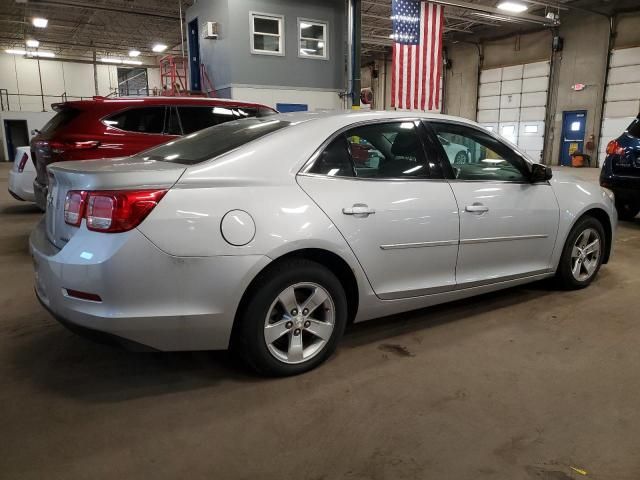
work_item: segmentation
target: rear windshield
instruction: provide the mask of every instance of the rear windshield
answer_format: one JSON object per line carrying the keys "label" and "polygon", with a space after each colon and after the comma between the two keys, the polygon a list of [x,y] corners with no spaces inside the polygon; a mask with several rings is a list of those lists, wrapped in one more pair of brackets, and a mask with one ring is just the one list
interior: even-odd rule
{"label": "rear windshield", "polygon": [[50,119],[40,131],[42,133],[52,133],[71,122],[80,112],[77,110],[69,108],[65,108],[57,113],[54,117]]}
{"label": "rear windshield", "polygon": [[221,155],[268,134],[286,127],[291,122],[267,118],[251,118],[233,121],[214,126],[191,134],[177,140],[169,142],[160,146],[135,155],[134,158],[141,158],[145,160],[156,160],[191,165],[205,161]]}
{"label": "rear windshield", "polygon": [[627,132],[629,135],[638,138],[640,138],[640,115],[639,117],[635,119],[629,127],[628,126]]}

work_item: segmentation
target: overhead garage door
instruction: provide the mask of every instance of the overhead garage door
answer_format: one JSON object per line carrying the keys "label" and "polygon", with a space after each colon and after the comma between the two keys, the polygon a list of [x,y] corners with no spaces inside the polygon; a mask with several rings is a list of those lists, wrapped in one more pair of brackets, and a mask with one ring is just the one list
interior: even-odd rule
{"label": "overhead garage door", "polygon": [[478,122],[488,129],[496,132],[519,146],[536,160],[540,159],[544,142],[544,131],[549,75],[549,62],[545,61],[492,69],[481,70],[478,103]]}
{"label": "overhead garage door", "polygon": [[604,113],[599,150],[599,164],[601,165],[604,159],[606,146],[609,141],[618,137],[638,114],[640,110],[640,47],[613,50],[608,75],[605,99]]}

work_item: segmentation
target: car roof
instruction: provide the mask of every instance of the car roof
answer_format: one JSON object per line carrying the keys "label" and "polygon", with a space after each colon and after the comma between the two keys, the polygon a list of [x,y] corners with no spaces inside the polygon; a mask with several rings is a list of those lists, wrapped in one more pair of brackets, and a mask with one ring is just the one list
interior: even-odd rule
{"label": "car roof", "polygon": [[260,107],[272,109],[272,107],[262,104],[237,100],[218,98],[187,96],[148,96],[114,97],[113,98],[96,96],[91,99],[84,100],[70,101],[53,104],[53,108],[57,110],[67,107],[74,108],[83,109],[101,106],[113,105],[121,106],[138,105],[142,104],[147,105],[161,106],[166,105],[183,105],[188,104],[211,106],[219,106],[230,105],[242,107]]}
{"label": "car roof", "polygon": [[344,110],[346,111],[330,111],[302,112],[282,113],[268,117],[271,119],[278,119],[289,122],[294,125],[310,122],[314,122],[330,124],[334,127],[339,128],[364,121],[409,119],[442,120],[448,120],[475,126],[479,125],[475,122],[464,118],[431,112],[398,111]]}

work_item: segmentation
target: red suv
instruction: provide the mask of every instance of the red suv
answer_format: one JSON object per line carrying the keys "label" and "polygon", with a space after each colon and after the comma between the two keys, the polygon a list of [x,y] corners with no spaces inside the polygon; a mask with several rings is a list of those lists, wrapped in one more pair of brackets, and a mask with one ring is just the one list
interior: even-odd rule
{"label": "red suv", "polygon": [[50,163],[73,160],[97,159],[128,156],[169,141],[173,138],[228,121],[246,117],[270,115],[277,112],[268,106],[230,100],[195,97],[154,97],[114,98],[94,97],[93,100],[64,102],[52,106],[57,113],[31,141],[32,157],[37,173],[34,183],[34,193],[36,202],[42,209],[46,208],[48,178],[46,168]]}

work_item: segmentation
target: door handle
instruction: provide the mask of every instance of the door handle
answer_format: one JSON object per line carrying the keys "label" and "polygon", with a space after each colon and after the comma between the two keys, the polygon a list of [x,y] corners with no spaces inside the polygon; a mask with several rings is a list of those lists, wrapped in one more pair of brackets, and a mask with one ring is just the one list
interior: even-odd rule
{"label": "door handle", "polygon": [[343,208],[342,213],[346,215],[353,215],[359,217],[367,217],[372,214],[375,214],[375,209],[369,207],[365,204],[357,203],[351,207]]}
{"label": "door handle", "polygon": [[465,211],[471,213],[480,214],[485,213],[489,211],[489,207],[486,206],[478,203],[474,203],[473,205],[469,205],[465,206]]}

